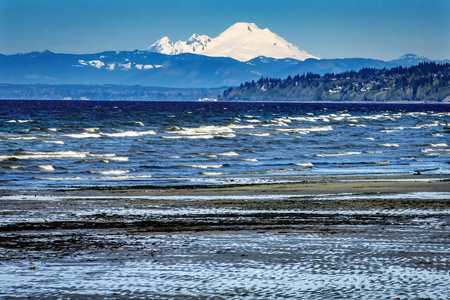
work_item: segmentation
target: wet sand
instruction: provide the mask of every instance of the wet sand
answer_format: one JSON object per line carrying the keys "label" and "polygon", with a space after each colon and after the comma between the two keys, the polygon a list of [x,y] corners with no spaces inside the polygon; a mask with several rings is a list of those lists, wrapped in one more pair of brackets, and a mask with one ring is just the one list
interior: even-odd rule
{"label": "wet sand", "polygon": [[103,187],[43,190],[0,190],[0,298],[67,298],[141,298],[145,299],[316,298],[352,298],[447,299],[450,276],[450,185],[447,175],[422,176],[307,177],[291,178],[285,183],[241,185],[160,187],[149,186],[108,188]]}

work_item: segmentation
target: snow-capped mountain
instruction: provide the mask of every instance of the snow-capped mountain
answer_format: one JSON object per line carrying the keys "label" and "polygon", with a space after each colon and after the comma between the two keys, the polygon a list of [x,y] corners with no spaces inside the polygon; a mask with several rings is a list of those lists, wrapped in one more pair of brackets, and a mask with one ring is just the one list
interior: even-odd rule
{"label": "snow-capped mountain", "polygon": [[245,23],[241,22],[235,24],[215,38],[211,38],[205,35],[194,34],[186,41],[179,41],[173,44],[168,37],[164,37],[150,46],[148,50],[164,54],[173,55],[184,53],[191,53],[214,57],[229,57],[243,62],[261,56],[279,59],[290,58],[302,61],[309,58],[318,58],[300,49],[268,29],[260,29],[253,23]]}
{"label": "snow-capped mountain", "polygon": [[150,51],[169,55],[175,55],[183,53],[198,53],[204,50],[207,44],[211,42],[211,38],[205,35],[194,34],[186,41],[179,41],[173,44],[167,36],[161,39],[152,45],[149,49]]}

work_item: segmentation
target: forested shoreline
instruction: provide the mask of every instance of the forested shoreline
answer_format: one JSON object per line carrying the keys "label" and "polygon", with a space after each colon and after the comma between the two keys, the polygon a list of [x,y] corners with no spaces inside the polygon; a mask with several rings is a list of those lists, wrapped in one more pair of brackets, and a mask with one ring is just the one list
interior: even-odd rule
{"label": "forested shoreline", "polygon": [[290,76],[284,79],[266,78],[261,78],[257,81],[246,82],[237,87],[232,87],[224,91],[220,99],[225,100],[278,101],[370,101],[385,102],[405,100],[416,101],[428,101],[441,102],[450,95],[450,64],[437,64],[433,62],[427,62],[411,67],[398,67],[387,69],[364,68],[359,71],[350,71],[337,74],[329,73],[322,76],[310,72],[302,75]]}

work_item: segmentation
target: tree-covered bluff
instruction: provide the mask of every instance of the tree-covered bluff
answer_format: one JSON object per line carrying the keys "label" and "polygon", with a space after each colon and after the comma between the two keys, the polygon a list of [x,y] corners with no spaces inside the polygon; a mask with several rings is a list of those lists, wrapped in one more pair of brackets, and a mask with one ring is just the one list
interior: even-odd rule
{"label": "tree-covered bluff", "polygon": [[220,99],[225,100],[277,101],[375,101],[379,102],[398,101],[431,101],[442,102],[445,98],[450,96],[450,64],[437,64],[433,62],[425,62],[411,67],[396,67],[388,69],[363,68],[359,72],[350,71],[337,74],[329,73],[322,76],[317,74],[309,73],[292,77],[288,75],[287,79],[262,78],[257,81],[246,82],[237,87],[232,87],[224,91]]}

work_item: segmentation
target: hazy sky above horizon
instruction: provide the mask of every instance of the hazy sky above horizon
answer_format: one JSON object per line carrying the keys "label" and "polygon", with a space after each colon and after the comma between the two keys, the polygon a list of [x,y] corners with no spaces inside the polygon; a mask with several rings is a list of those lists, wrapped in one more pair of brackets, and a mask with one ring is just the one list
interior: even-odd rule
{"label": "hazy sky above horizon", "polygon": [[389,60],[395,59],[407,53],[411,53],[437,60],[450,58],[450,0],[314,0],[179,0],[38,0],[0,0],[0,54],[10,54],[49,50],[58,53],[94,53],[109,50],[144,50],[163,36],[167,36],[173,41],[186,40],[194,33],[215,37],[236,22],[253,22],[261,29],[266,28],[311,54],[323,58],[340,58],[359,57]]}

